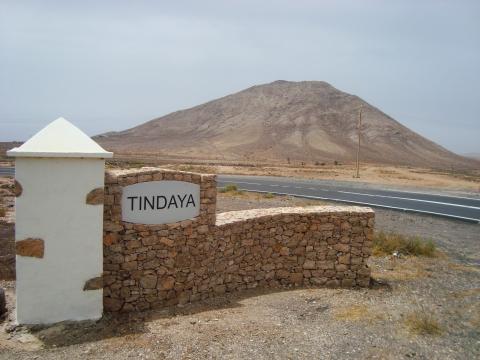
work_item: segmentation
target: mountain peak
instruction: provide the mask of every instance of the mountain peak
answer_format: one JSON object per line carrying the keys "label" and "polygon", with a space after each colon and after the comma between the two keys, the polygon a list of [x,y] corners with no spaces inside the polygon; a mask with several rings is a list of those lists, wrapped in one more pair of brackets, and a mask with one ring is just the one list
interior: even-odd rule
{"label": "mountain peak", "polygon": [[324,81],[298,81],[277,80],[270,83],[258,85],[186,110],[179,111],[153,120],[131,129],[97,138],[104,146],[117,152],[154,153],[169,156],[199,159],[239,161],[285,162],[292,160],[312,162],[323,161],[333,161],[354,162],[358,140],[357,122],[359,105],[364,105],[361,139],[362,143],[362,160],[368,162],[437,167],[446,167],[452,164],[471,166],[471,161],[448,151],[440,146],[417,134],[358,97],[341,91]]}

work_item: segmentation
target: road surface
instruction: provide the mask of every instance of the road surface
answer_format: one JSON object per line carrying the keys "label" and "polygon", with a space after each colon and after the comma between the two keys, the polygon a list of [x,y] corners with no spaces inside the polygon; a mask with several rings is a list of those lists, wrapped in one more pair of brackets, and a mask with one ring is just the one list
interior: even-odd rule
{"label": "road surface", "polygon": [[[471,222],[480,223],[480,198],[448,196],[447,195],[377,189],[371,186],[367,188],[361,187],[354,183],[350,185],[345,182],[340,182],[316,180],[308,180],[274,177],[219,175],[217,179],[219,188],[229,184],[236,184],[239,189],[263,193],[269,193],[281,195],[290,195],[304,198],[325,200],[398,210],[421,213],[452,218]],[[0,176],[14,176],[14,168],[0,168]]]}
{"label": "road surface", "polygon": [[447,196],[446,195],[376,189],[371,186],[367,188],[361,187],[356,184],[349,185],[345,182],[337,183],[333,181],[309,180],[275,177],[224,175],[219,175],[217,179],[219,188],[229,184],[236,184],[242,190],[283,195],[291,195],[304,198],[325,200],[399,210],[447,217],[476,223],[480,223],[480,198]]}

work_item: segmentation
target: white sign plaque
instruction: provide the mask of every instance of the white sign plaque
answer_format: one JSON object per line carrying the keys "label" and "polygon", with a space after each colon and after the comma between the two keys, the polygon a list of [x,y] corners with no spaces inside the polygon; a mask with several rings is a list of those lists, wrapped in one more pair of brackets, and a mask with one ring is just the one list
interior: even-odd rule
{"label": "white sign plaque", "polygon": [[175,222],[193,218],[199,215],[200,211],[200,186],[194,183],[179,181],[153,181],[139,183],[123,187],[122,202],[122,220],[126,222],[145,224],[163,224]]}

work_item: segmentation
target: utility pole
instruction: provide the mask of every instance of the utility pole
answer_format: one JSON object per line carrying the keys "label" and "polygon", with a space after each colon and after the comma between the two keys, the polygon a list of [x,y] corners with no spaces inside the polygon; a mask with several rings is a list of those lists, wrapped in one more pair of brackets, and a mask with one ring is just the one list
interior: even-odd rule
{"label": "utility pole", "polygon": [[359,110],[358,123],[358,144],[356,160],[356,176],[354,177],[358,178],[360,177],[359,172],[360,157],[361,137],[362,114],[362,112],[363,106],[361,105]]}

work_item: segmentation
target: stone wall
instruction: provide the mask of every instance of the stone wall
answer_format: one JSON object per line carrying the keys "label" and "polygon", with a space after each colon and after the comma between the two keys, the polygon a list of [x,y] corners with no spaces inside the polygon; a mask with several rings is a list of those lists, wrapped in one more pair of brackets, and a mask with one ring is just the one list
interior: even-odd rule
{"label": "stone wall", "polygon": [[0,219],[0,280],[11,280],[15,279],[15,237],[14,233],[15,225],[13,221],[3,220],[5,219]]}
{"label": "stone wall", "polygon": [[[104,230],[104,307],[106,311],[133,311],[184,303],[212,297],[222,293],[258,287],[319,286],[368,286],[371,272],[366,263],[371,251],[374,213],[370,208],[352,207],[322,207],[265,209],[231,212],[215,215],[216,193],[215,175],[204,175],[148,168],[136,170],[107,171],[105,183]],[[195,219],[161,225],[146,225],[121,222],[121,202],[122,186],[153,180],[175,180],[192,182],[200,185],[201,193],[200,215]]]}
{"label": "stone wall", "polygon": [[18,191],[12,178],[8,177],[2,177],[0,180],[0,280],[15,280],[15,214],[14,208],[15,200],[15,195]]}

